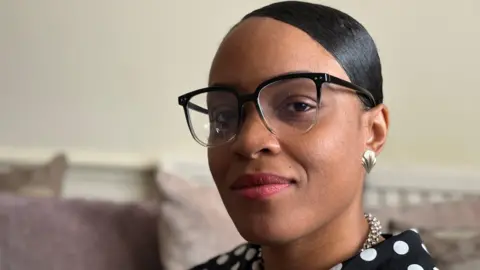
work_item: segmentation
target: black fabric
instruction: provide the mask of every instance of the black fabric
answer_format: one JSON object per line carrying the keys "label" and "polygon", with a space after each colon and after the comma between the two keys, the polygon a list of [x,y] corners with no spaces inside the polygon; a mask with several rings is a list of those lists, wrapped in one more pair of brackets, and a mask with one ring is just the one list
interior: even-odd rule
{"label": "black fabric", "polygon": [[[372,248],[364,251],[344,262],[340,263],[332,268],[332,270],[438,270],[435,266],[431,257],[417,232],[413,230],[409,230],[395,236],[388,235],[384,235],[385,240]],[[251,244],[244,244],[227,253],[218,256],[211,259],[205,263],[194,267],[189,270],[262,270],[260,261],[259,246]]]}

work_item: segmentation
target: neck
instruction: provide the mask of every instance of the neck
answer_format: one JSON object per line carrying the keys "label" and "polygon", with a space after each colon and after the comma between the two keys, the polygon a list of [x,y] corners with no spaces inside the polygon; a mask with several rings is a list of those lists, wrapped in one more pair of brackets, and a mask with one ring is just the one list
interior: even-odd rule
{"label": "neck", "polygon": [[358,206],[340,215],[330,222],[314,232],[293,242],[276,246],[266,246],[262,247],[262,254],[264,261],[265,270],[303,269],[304,270],[327,270],[357,254],[360,250],[367,237],[369,229],[367,221],[365,220],[362,206]]}

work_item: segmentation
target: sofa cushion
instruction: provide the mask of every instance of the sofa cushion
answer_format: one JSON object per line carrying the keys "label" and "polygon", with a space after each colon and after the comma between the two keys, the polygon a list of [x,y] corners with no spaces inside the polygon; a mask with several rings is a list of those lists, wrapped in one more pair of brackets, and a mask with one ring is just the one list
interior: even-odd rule
{"label": "sofa cushion", "polygon": [[[435,261],[438,268],[446,270],[461,270],[480,269],[480,229],[455,228],[431,229],[416,226],[417,229],[422,236],[422,238],[424,245]],[[389,222],[388,230],[394,233],[400,232],[413,227],[412,224],[407,224],[400,221],[393,220]]]}
{"label": "sofa cushion", "polygon": [[66,156],[60,153],[47,163],[40,166],[12,166],[8,171],[0,173],[0,192],[13,194],[30,197],[60,197],[61,195],[64,177],[68,164]]}
{"label": "sofa cushion", "polygon": [[1,269],[18,270],[86,270],[103,270],[107,269],[124,270],[156,270],[161,269],[158,256],[157,213],[155,205],[118,204],[98,201],[46,199],[34,198],[22,198],[11,195],[0,195],[0,239]]}
{"label": "sofa cushion", "polygon": [[437,263],[438,269],[453,270],[480,269],[480,197],[476,196],[469,196],[463,199],[459,199],[434,203],[425,203],[417,205],[408,205],[400,207],[394,207],[384,208],[378,211],[383,218],[388,217],[389,221],[387,231],[395,233],[410,228],[415,228],[419,231],[426,246]]}
{"label": "sofa cushion", "polygon": [[237,231],[224,206],[216,187],[212,185],[198,185],[191,181],[161,171],[156,179],[160,195],[161,218],[159,220],[159,230],[161,259],[166,269],[171,270],[185,270],[214,256],[231,249],[244,241]]}

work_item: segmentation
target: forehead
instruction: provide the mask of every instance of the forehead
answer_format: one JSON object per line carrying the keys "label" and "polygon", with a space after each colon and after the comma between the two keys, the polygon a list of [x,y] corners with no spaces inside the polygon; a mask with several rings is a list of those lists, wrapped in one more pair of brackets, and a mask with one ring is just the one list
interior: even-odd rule
{"label": "forehead", "polygon": [[326,51],[322,46],[303,31],[288,24],[269,18],[251,18],[242,22],[229,33],[221,44],[213,61],[210,73],[209,84],[226,84],[251,91],[262,82],[277,75],[299,71],[325,72],[349,81],[348,77],[342,68],[331,54]]}

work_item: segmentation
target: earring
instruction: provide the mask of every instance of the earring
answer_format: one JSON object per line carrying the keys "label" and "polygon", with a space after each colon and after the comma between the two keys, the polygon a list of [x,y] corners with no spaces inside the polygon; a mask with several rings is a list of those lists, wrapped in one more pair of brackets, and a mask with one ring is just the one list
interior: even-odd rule
{"label": "earring", "polygon": [[367,173],[370,173],[376,163],[376,155],[374,151],[370,150],[366,150],[363,155],[362,160],[362,164],[365,169]]}

